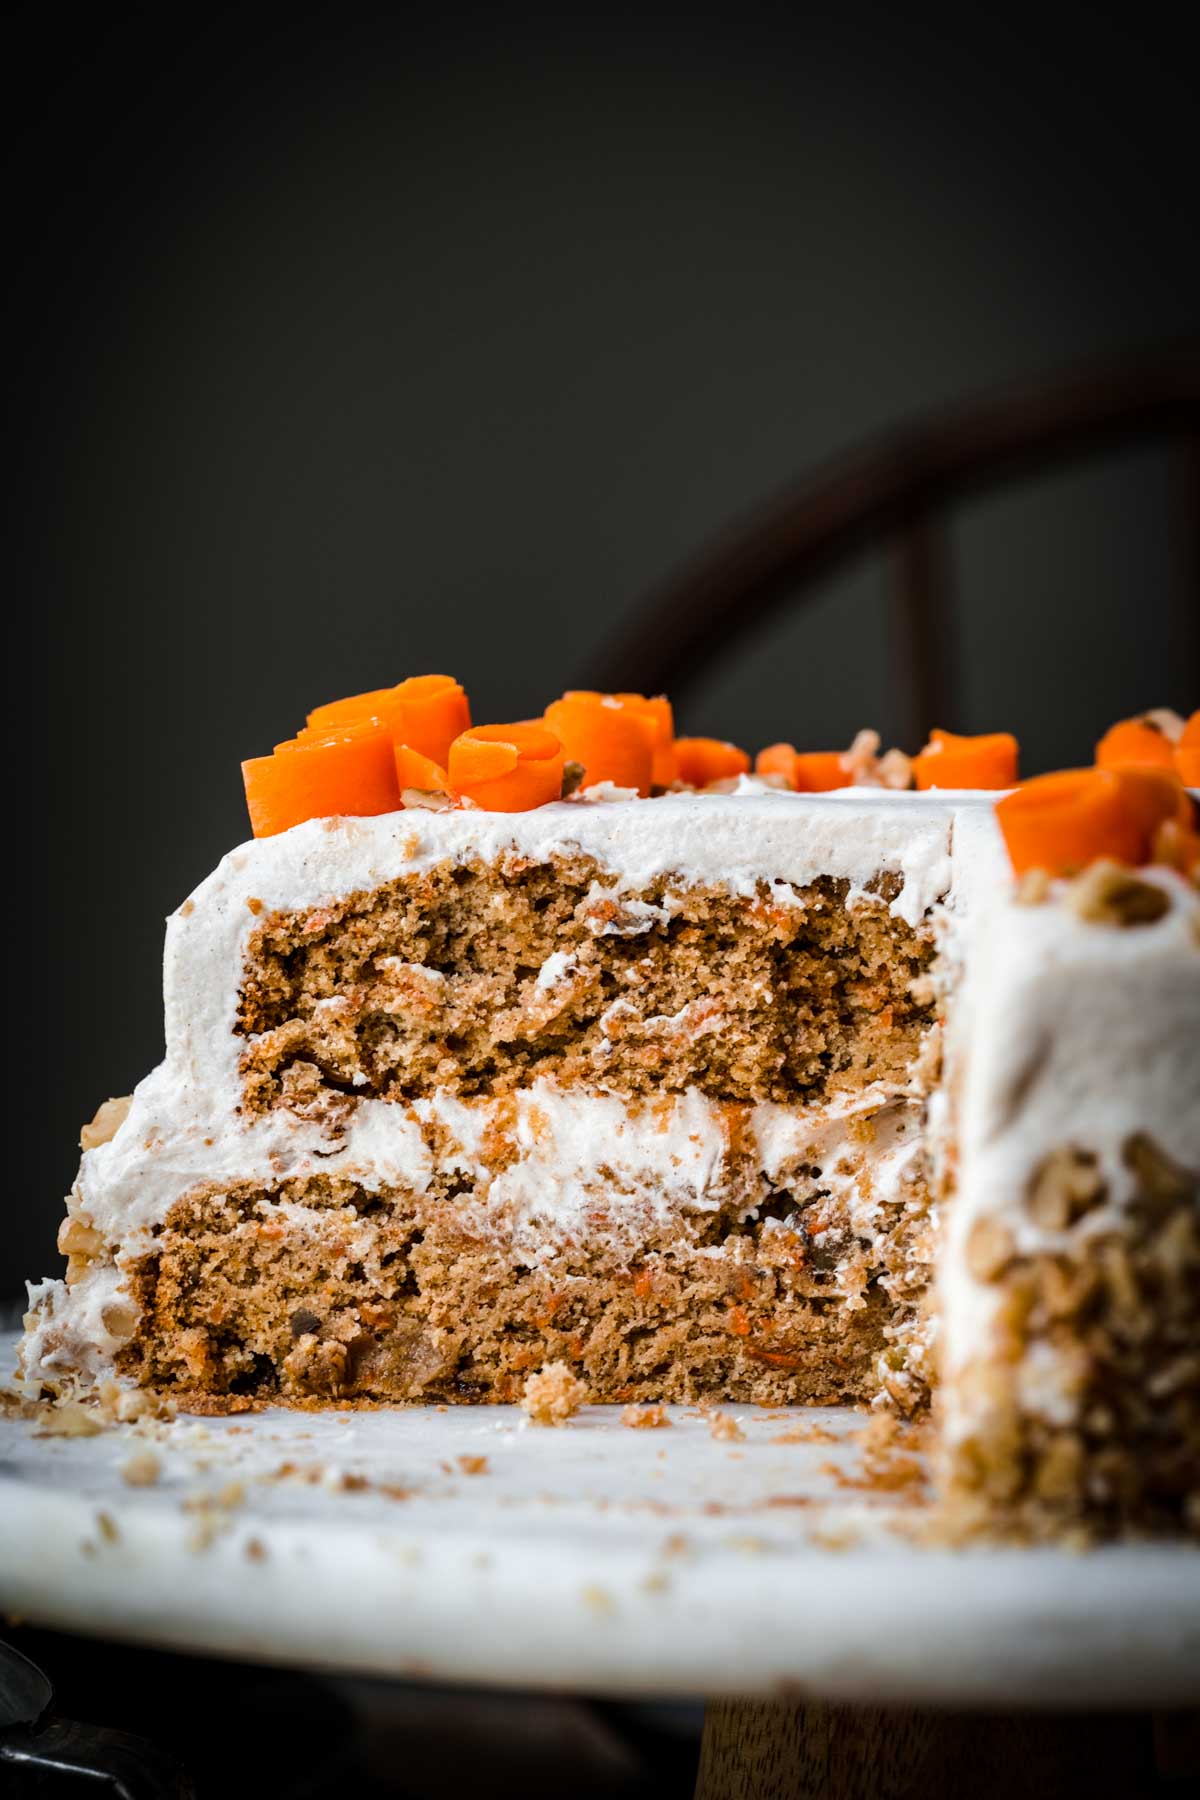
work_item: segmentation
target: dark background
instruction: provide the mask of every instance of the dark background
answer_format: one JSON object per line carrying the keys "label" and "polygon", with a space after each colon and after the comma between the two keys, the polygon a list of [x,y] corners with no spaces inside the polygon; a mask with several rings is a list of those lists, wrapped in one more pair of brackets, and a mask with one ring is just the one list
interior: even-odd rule
{"label": "dark background", "polygon": [[[460,676],[479,720],[527,716],[568,684],[586,683],[599,649],[647,588],[723,523],[809,467],[910,413],[1092,354],[1179,337],[1200,321],[1193,63],[1162,12],[976,9],[935,17],[904,8],[770,11],[747,6],[686,14],[447,12],[421,19],[293,15],[286,28],[171,9],[67,29],[65,14],[23,15],[8,40],[5,372],[15,447],[6,553],[15,716],[10,737],[19,836],[10,960],[10,1137],[20,1148],[0,1226],[0,1294],[58,1265],[52,1246],[80,1123],[106,1095],[125,1093],[159,1056],[161,919],[246,831],[237,762],[286,736],[315,702],[433,668]],[[1167,636],[1169,478],[1166,456],[1140,451],[972,505],[953,522],[964,603],[957,729],[1015,728],[1029,769],[1083,759],[1111,719],[1153,703],[1196,704],[1194,648]],[[685,696],[680,725],[758,745],[784,735],[810,747],[844,744],[861,723],[896,730],[883,568],[870,561],[833,583],[817,605],[762,632]]]}

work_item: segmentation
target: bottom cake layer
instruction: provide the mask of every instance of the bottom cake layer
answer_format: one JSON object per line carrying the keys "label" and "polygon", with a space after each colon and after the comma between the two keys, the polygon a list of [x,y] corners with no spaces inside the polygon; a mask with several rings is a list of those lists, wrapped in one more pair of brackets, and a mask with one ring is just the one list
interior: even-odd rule
{"label": "bottom cake layer", "polygon": [[128,1269],[125,1286],[140,1316],[117,1360],[118,1371],[200,1410],[228,1410],[266,1403],[509,1402],[519,1397],[528,1374],[553,1359],[569,1361],[596,1401],[689,1401],[712,1398],[768,1404],[872,1399],[889,1379],[911,1403],[925,1398],[919,1298],[929,1269],[916,1258],[925,1207],[910,1193],[872,1243],[848,1244],[815,1201],[789,1216],[738,1219],[733,1209],[682,1216],[646,1234],[636,1263],[603,1244],[557,1246],[534,1265],[498,1251],[496,1240],[475,1230],[470,1201],[387,1189],[368,1191],[345,1179],[318,1177],[268,1190],[248,1185],[197,1190],[176,1203],[149,1253]]}

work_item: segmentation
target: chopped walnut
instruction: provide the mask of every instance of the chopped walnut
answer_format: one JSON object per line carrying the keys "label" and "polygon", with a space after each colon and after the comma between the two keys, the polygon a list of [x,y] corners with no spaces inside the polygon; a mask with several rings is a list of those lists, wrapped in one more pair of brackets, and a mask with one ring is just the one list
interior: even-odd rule
{"label": "chopped walnut", "polygon": [[1031,906],[1043,904],[1050,897],[1051,887],[1051,880],[1048,872],[1041,868],[1031,868],[1022,875],[1016,884],[1013,897],[1017,904]]}
{"label": "chopped walnut", "polygon": [[1083,1486],[1085,1457],[1083,1442],[1075,1433],[1059,1432],[1052,1436],[1043,1451],[1034,1471],[1034,1489],[1039,1498],[1047,1502],[1060,1504],[1073,1499],[1080,1494]]}
{"label": "chopped walnut", "polygon": [[452,796],[441,790],[429,789],[404,788],[400,794],[403,808],[443,812],[456,809],[457,802]]}
{"label": "chopped walnut", "polygon": [[897,748],[893,748],[880,756],[876,769],[876,774],[880,785],[887,789],[898,791],[907,791],[913,785],[912,759],[905,753]]}
{"label": "chopped walnut", "polygon": [[894,790],[907,790],[912,784],[912,761],[904,752],[894,748],[880,756],[880,734],[870,728],[859,731],[841,759],[849,778],[849,785],[881,787]]}
{"label": "chopped walnut", "polygon": [[983,1215],[975,1220],[968,1233],[965,1248],[966,1265],[970,1274],[979,1281],[989,1282],[998,1278],[1015,1255],[1015,1244],[1010,1228],[992,1215]]}
{"label": "chopped walnut", "polygon": [[1144,880],[1124,866],[1102,858],[1090,866],[1069,888],[1066,901],[1072,911],[1085,922],[1120,927],[1129,927],[1156,922],[1170,909],[1169,897],[1160,887]]}
{"label": "chopped walnut", "polygon": [[1141,722],[1158,731],[1171,745],[1180,743],[1186,722],[1180,714],[1173,709],[1164,707],[1151,709],[1141,716]]}
{"label": "chopped walnut", "polygon": [[62,1254],[87,1260],[95,1257],[103,1245],[103,1239],[101,1233],[78,1216],[68,1216],[60,1226],[57,1239],[57,1247]]}
{"label": "chopped walnut", "polygon": [[153,1485],[158,1481],[161,1470],[161,1464],[156,1454],[148,1449],[138,1449],[121,1467],[120,1472],[123,1480],[129,1485],[137,1487]]}
{"label": "chopped walnut", "polygon": [[97,1110],[92,1120],[80,1129],[80,1148],[86,1151],[94,1149],[112,1140],[132,1107],[132,1095],[105,1100]]}
{"label": "chopped walnut", "polygon": [[561,799],[567,799],[579,789],[586,773],[585,765],[577,761],[569,760],[564,763],[562,778]]}
{"label": "chopped walnut", "polygon": [[1167,1203],[1173,1206],[1194,1196],[1197,1186],[1197,1178],[1168,1156],[1148,1134],[1138,1132],[1126,1139],[1122,1147],[1122,1160],[1135,1177],[1140,1197],[1146,1201]]}
{"label": "chopped walnut", "polygon": [[305,1332],[298,1339],[293,1349],[284,1360],[283,1367],[290,1380],[303,1391],[315,1394],[335,1395],[345,1388],[348,1363],[348,1347],[336,1340],[321,1340],[314,1333]]}
{"label": "chopped walnut", "polygon": [[1062,1231],[1103,1200],[1105,1189],[1094,1155],[1071,1146],[1063,1146],[1051,1152],[1038,1166],[1030,1180],[1026,1195],[1027,1210],[1036,1224],[1046,1231]]}
{"label": "chopped walnut", "polygon": [[101,1309],[101,1322],[105,1331],[113,1338],[123,1343],[128,1342],[133,1336],[138,1322],[138,1312],[132,1302],[120,1298],[105,1302]]}
{"label": "chopped walnut", "polygon": [[46,1411],[34,1435],[40,1437],[88,1437],[100,1434],[104,1428],[96,1414],[76,1400],[66,1399]]}
{"label": "chopped walnut", "polygon": [[550,1363],[528,1377],[520,1404],[534,1426],[561,1427],[588,1399],[588,1385],[574,1376],[568,1364],[560,1361]]}
{"label": "chopped walnut", "polygon": [[656,1429],[671,1426],[671,1421],[662,1404],[653,1405],[629,1405],[622,1411],[621,1422],[623,1426],[633,1429]]}

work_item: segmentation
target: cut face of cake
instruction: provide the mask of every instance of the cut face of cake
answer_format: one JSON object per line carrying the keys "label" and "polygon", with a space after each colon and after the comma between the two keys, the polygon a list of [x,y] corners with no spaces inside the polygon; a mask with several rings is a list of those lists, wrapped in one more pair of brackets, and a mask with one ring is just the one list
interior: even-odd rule
{"label": "cut face of cake", "polygon": [[39,1368],[104,1364],[207,1405],[266,1400],[516,1400],[531,1369],[566,1357],[599,1399],[869,1400],[886,1387],[910,1405],[926,1392],[928,1333],[921,1307],[933,1252],[921,1113],[937,1064],[934,912],[952,889],[952,808],[939,802],[873,805],[762,792],[562,803],[513,817],[409,811],[374,820],[317,821],[235,851],[169,922],[166,961],[167,1061],[139,1089],[114,1138],[86,1154],[72,1209],[93,1237],[65,1228],[75,1267],[44,1321]]}
{"label": "cut face of cake", "polygon": [[165,1060],[126,1103],[109,1103],[92,1125],[60,1240],[68,1276],[32,1289],[22,1368],[30,1385],[59,1390],[114,1377],[205,1412],[254,1406],[517,1401],[536,1370],[563,1363],[596,1401],[864,1402],[918,1414],[936,1393],[942,1488],[968,1518],[1035,1531],[1084,1522],[1180,1527],[1194,1510],[1200,1431],[1195,1335],[1200,1312],[1196,1169],[1200,1169],[1200,900],[1187,876],[1164,867],[1125,882],[1124,899],[1063,882],[1031,906],[1016,898],[991,796],[854,789],[816,796],[737,776],[707,790],[640,798],[594,785],[571,799],[512,812],[413,804],[370,817],[312,818],[235,850],[167,923]]}

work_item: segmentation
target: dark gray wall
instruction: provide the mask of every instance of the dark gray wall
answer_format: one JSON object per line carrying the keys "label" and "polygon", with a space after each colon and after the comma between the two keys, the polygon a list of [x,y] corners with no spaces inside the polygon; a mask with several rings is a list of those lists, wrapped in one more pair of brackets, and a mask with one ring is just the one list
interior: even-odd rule
{"label": "dark gray wall", "polygon": [[[429,27],[322,23],[272,38],[143,18],[33,49],[16,69],[22,117],[10,165],[16,208],[8,379],[21,437],[10,540],[31,673],[30,833],[45,833],[31,907],[19,895],[21,1018],[31,1021],[18,1182],[0,1223],[0,1292],[47,1268],[79,1123],[106,1094],[126,1092],[160,1053],[161,918],[246,830],[237,761],[270,747],[317,701],[433,667],[460,675],[481,718],[523,716],[575,681],[640,591],[732,515],[807,467],[910,411],[1101,350],[1187,332],[1200,302],[1189,153],[1194,114],[1188,59],[1145,9],[1121,28],[1063,10],[1029,28],[1005,11],[924,25],[909,10],[840,11],[834,21],[733,9],[680,22],[537,23],[491,12]],[[961,728],[1015,727],[1030,767],[1083,758],[1107,721],[1144,704],[1195,702],[1195,681],[1165,638],[1166,460],[1144,453],[972,507],[954,526],[966,594]],[[838,581],[813,611],[762,634],[690,696],[682,724],[759,744],[783,734],[819,746],[895,720],[880,570],[869,565]]]}

